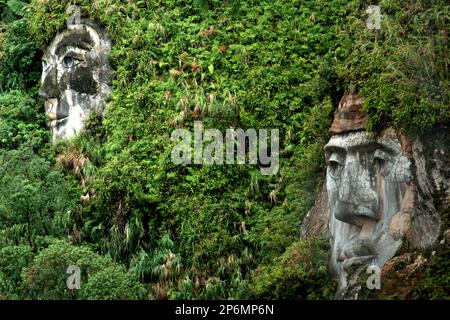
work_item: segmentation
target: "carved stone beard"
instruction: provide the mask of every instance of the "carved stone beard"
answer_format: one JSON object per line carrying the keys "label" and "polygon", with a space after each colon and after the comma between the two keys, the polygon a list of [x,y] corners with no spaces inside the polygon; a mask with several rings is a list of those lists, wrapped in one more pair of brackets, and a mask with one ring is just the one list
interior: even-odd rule
{"label": "carved stone beard", "polygon": [[381,266],[395,255],[402,243],[402,239],[409,228],[411,216],[407,210],[405,203],[412,197],[413,189],[409,183],[412,179],[411,170],[411,161],[403,154],[400,142],[394,130],[387,130],[380,137],[375,137],[365,132],[355,132],[337,135],[333,136],[325,148],[328,165],[327,170],[327,181],[328,203],[330,215],[329,222],[329,227],[331,234],[332,254],[331,261],[332,267],[339,279],[338,297],[341,291],[350,287],[348,282],[352,277],[357,278],[359,273],[364,272],[363,268],[372,265]]}
{"label": "carved stone beard", "polygon": [[107,55],[111,48],[111,44],[106,35],[88,24],[70,25],[69,29],[57,35],[44,53],[43,60],[43,70],[39,94],[46,99],[45,110],[49,118],[53,140],[70,137],[78,134],[83,131],[85,121],[93,110],[102,112],[110,93],[112,73],[107,60]]}

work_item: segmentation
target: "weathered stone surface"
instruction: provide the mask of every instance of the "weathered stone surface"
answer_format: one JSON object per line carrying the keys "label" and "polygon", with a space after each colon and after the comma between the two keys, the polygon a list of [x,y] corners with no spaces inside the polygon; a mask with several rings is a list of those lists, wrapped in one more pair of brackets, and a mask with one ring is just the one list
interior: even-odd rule
{"label": "weathered stone surface", "polygon": [[324,183],[321,188],[321,190],[316,199],[314,207],[310,210],[304,219],[302,224],[301,233],[301,238],[305,239],[308,238],[324,238],[328,237],[329,232],[328,225],[328,200],[326,187],[326,183]]}
{"label": "weathered stone surface", "polygon": [[367,115],[361,111],[362,102],[363,102],[362,98],[358,97],[353,93],[347,93],[342,98],[334,115],[334,120],[329,131],[332,134],[339,134],[349,132],[365,130],[366,125],[367,121]]}
{"label": "weathered stone surface", "polygon": [[380,299],[392,296],[398,299],[409,299],[414,288],[420,280],[424,271],[429,264],[429,261],[421,255],[417,256],[411,253],[404,253],[389,260],[383,267],[381,271],[381,277],[383,285],[380,290],[374,292],[376,298]]}
{"label": "weathered stone surface", "polygon": [[111,90],[112,73],[108,63],[107,56],[111,48],[111,43],[106,34],[93,24],[85,22],[82,24],[70,25],[67,30],[57,35],[45,51],[43,57],[43,69],[39,94],[46,100],[45,109],[50,121],[53,140],[70,137],[79,133],[83,130],[85,121],[93,110],[102,112]]}

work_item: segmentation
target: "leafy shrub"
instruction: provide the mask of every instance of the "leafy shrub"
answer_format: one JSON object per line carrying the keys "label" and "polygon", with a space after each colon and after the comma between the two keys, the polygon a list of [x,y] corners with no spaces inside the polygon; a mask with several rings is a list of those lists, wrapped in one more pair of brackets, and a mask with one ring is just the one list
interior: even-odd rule
{"label": "leafy shrub", "polygon": [[22,297],[22,281],[21,272],[23,268],[27,267],[32,260],[34,255],[30,247],[26,245],[21,245],[17,246],[11,246],[3,247],[0,251],[0,298],[5,299],[18,299]]}
{"label": "leafy shrub", "polygon": [[37,105],[35,100],[22,92],[15,90],[0,96],[0,147],[3,149],[16,149],[23,145],[36,151],[42,148],[49,140],[50,134],[49,130],[45,126],[45,115],[42,111],[42,107]]}
{"label": "leafy shrub", "polygon": [[447,246],[436,251],[436,256],[432,258],[431,264],[424,273],[421,279],[412,292],[412,299],[429,300],[450,300],[450,248]]}
{"label": "leafy shrub", "polygon": [[[77,299],[81,298],[88,299],[137,299],[142,297],[146,290],[137,281],[127,274],[123,268],[115,263],[109,258],[96,254],[87,247],[83,246],[74,246],[64,241],[57,241],[37,254],[33,261],[27,268],[23,270],[22,275],[26,297],[30,299]],[[68,290],[66,281],[69,276],[66,272],[67,268],[72,265],[78,266],[81,271],[80,293],[76,290]]]}
{"label": "leafy shrub", "polygon": [[245,292],[245,297],[260,299],[332,299],[335,288],[335,284],[328,273],[327,266],[329,257],[327,253],[328,245],[321,240],[310,239],[312,240],[301,240],[291,245],[282,256],[275,258],[272,264],[259,267],[251,279],[248,286],[248,292]]}
{"label": "leafy shrub", "polygon": [[0,150],[0,184],[4,187],[0,188],[0,219],[2,227],[0,231],[0,244],[17,244],[25,243],[35,248],[35,239],[39,236],[49,235],[62,236],[67,232],[70,221],[70,213],[73,209],[76,199],[70,191],[70,186],[60,172],[51,169],[51,164],[28,149],[12,150]]}
{"label": "leafy shrub", "polygon": [[408,129],[410,133],[422,133],[431,129],[436,125],[448,125],[450,110],[448,52],[448,27],[450,20],[450,6],[447,1],[406,0],[400,1],[385,0],[379,2],[382,13],[381,31],[368,30],[363,24],[365,18],[362,13],[365,8],[361,8],[355,16],[351,16],[345,27],[347,32],[343,34],[352,45],[340,73],[341,78],[356,91],[360,91],[365,100],[364,107],[369,116],[369,129],[376,130],[391,125]]}

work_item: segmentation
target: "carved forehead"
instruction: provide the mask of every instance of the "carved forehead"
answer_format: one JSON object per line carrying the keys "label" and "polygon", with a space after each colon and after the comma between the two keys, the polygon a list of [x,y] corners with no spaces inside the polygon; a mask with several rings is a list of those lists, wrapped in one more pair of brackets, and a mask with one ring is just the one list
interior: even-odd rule
{"label": "carved forehead", "polygon": [[346,149],[358,147],[372,144],[376,142],[374,136],[366,132],[362,131],[363,132],[356,132],[337,135],[333,135],[330,140],[325,147],[325,150],[332,148],[337,148]]}
{"label": "carved forehead", "polygon": [[92,48],[100,46],[100,36],[97,31],[93,28],[89,26],[83,25],[70,26],[69,29],[57,35],[47,49],[46,54],[55,55],[60,55],[64,53],[68,48],[77,48],[88,51],[92,50]]}
{"label": "carved forehead", "polygon": [[330,140],[324,148],[326,152],[335,149],[350,150],[359,149],[357,148],[363,149],[367,147],[374,146],[385,149],[392,152],[399,152],[401,147],[398,139],[394,133],[389,131],[379,137],[364,131],[359,132],[354,132],[338,135],[332,136]]}

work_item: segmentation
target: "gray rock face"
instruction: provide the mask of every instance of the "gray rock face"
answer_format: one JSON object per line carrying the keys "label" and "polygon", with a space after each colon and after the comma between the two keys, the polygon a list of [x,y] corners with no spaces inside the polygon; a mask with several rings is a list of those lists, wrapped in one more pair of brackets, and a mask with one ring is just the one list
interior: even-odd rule
{"label": "gray rock face", "polygon": [[112,73],[108,63],[107,56],[111,48],[111,43],[106,34],[91,23],[86,22],[82,24],[70,25],[67,30],[57,35],[45,51],[42,59],[43,69],[39,94],[46,100],[45,109],[50,121],[50,126],[53,140],[70,137],[79,133],[83,130],[85,120],[93,110],[102,112],[111,90]]}
{"label": "gray rock face", "polygon": [[[437,194],[441,197],[438,203],[450,206],[449,181],[445,173],[450,167],[448,155],[448,145],[435,151],[435,156],[426,156],[422,143],[418,140],[412,141],[405,135],[390,128],[377,135],[370,134],[365,131],[339,130],[339,123],[345,123],[346,127],[354,129],[351,118],[344,122],[342,113],[338,123],[333,124],[333,135],[324,149],[327,163],[326,186],[319,195],[315,205],[303,222],[301,235],[304,239],[313,236],[329,237],[331,244],[331,256],[330,267],[340,282],[336,298],[343,299],[357,299],[361,284],[360,275],[366,272],[368,266],[373,265],[381,267],[395,255],[406,240],[414,248],[423,248],[431,246],[438,238],[441,222],[436,208]],[[354,116],[358,106],[353,105],[354,112],[352,118],[362,119]],[[350,100],[361,102],[352,95]],[[344,95],[343,102],[349,104]]]}

